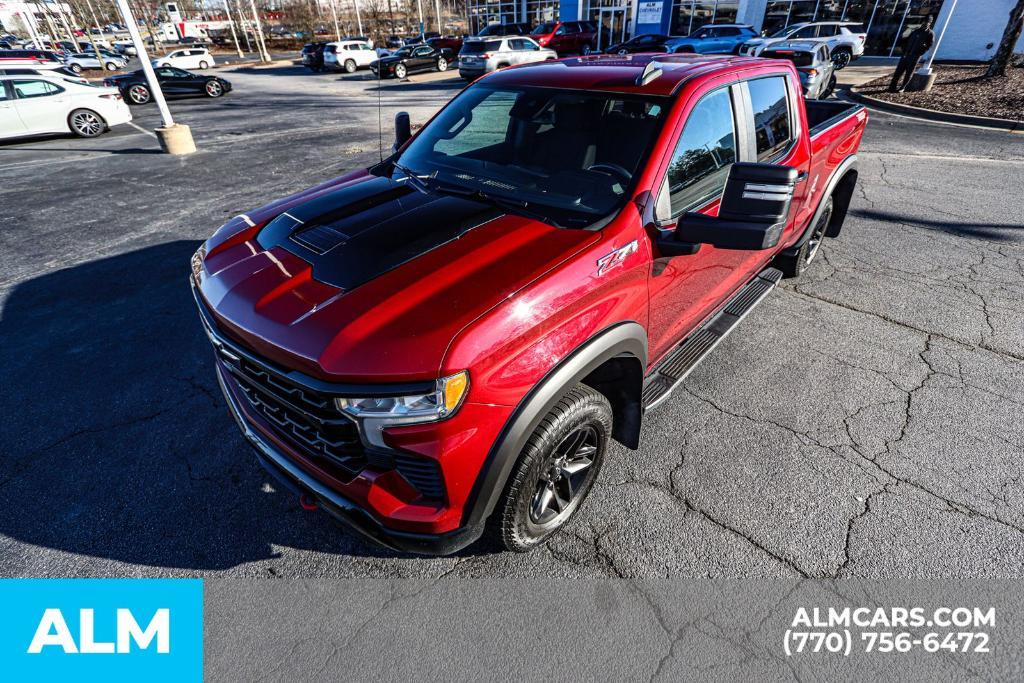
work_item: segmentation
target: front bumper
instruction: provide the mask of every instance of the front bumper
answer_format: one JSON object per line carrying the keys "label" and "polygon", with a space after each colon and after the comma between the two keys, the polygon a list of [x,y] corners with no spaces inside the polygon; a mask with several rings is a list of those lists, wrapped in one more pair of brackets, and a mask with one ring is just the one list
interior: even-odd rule
{"label": "front bumper", "polygon": [[379,544],[398,551],[431,555],[448,555],[468,546],[483,534],[484,525],[463,527],[453,531],[439,534],[428,534],[400,531],[387,528],[364,510],[301,469],[269,441],[250,427],[235,396],[225,384],[222,372],[218,367],[217,378],[232,415],[243,434],[256,451],[259,463],[280,483],[297,495],[310,496],[322,508],[334,517],[362,535]]}
{"label": "front bumper", "polygon": [[[483,523],[468,523],[469,488],[483,464],[483,459],[508,415],[499,407],[465,403],[457,414],[443,421],[390,429],[384,434],[394,453],[391,465],[380,465],[380,451],[366,451],[377,459],[344,474],[330,463],[312,456],[283,435],[259,413],[218,351],[216,363],[217,379],[234,418],[247,440],[255,447],[262,465],[291,490],[309,496],[336,518],[379,543],[401,551],[428,554],[449,554],[475,541],[483,533]],[[203,326],[214,347],[245,355],[247,351],[223,335],[193,279],[189,278]],[[422,463],[433,462],[439,466],[444,488],[438,496],[421,497],[427,489],[414,471],[404,470],[397,460],[411,458]]]}

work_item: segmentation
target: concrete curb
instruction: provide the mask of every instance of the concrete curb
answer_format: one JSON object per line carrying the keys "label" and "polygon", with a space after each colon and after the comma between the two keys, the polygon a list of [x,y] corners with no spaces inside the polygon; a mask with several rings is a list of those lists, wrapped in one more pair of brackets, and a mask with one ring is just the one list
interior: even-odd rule
{"label": "concrete curb", "polygon": [[289,58],[290,59],[283,59],[273,60],[269,62],[249,61],[238,62],[215,66],[215,68],[221,71],[233,71],[242,68],[262,69],[282,66],[301,65],[297,60]]}
{"label": "concrete curb", "polygon": [[858,87],[850,87],[848,91],[853,99],[882,110],[888,111],[925,120],[968,125],[1019,133],[1024,133],[1024,121],[952,113],[890,102],[866,95],[858,91]]}

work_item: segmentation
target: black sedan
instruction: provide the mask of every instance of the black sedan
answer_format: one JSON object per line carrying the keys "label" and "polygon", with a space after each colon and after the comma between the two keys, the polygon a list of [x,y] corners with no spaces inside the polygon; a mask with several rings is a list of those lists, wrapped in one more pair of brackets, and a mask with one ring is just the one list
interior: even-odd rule
{"label": "black sedan", "polygon": [[633,38],[628,41],[610,46],[604,52],[607,54],[618,54],[622,55],[636,53],[661,53],[669,51],[666,46],[669,36],[657,34],[643,34]]}
{"label": "black sedan", "polygon": [[[212,98],[217,98],[232,90],[231,82],[217,76],[203,75],[168,66],[154,67],[154,70],[162,91],[167,97],[197,95],[202,95]],[[128,74],[106,78],[103,84],[119,88],[125,100],[128,104],[140,105],[148,103],[152,100],[152,93],[143,71],[139,70]]]}
{"label": "black sedan", "polygon": [[451,51],[447,49],[438,49],[425,44],[402,47],[390,55],[370,64],[370,68],[374,74],[384,78],[393,76],[399,79],[403,79],[410,73],[427,70],[446,71],[453,58]]}

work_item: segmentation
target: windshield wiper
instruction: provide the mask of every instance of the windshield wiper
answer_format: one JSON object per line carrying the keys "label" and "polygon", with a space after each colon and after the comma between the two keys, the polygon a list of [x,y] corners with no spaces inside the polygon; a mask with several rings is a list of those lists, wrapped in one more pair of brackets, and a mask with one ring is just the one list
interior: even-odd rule
{"label": "windshield wiper", "polygon": [[432,190],[431,186],[426,182],[426,178],[432,180],[436,177],[436,172],[426,175],[418,175],[406,167],[400,164],[396,161],[392,162],[393,167],[403,174],[406,178],[410,185],[419,191],[424,194],[430,194]]}
{"label": "windshield wiper", "polygon": [[556,223],[553,219],[541,213],[528,209],[529,202],[500,196],[478,189],[448,186],[435,186],[438,191],[460,196],[491,204],[508,212],[517,213],[536,220],[547,223]]}

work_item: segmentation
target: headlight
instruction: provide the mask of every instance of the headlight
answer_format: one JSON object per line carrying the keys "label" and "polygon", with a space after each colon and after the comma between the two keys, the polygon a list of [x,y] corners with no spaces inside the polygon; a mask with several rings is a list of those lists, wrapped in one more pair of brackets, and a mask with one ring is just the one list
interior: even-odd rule
{"label": "headlight", "polygon": [[203,265],[206,255],[206,247],[203,243],[193,255],[191,259],[191,270],[194,281],[197,285],[200,282],[203,269]]}
{"label": "headlight", "polygon": [[344,397],[335,399],[337,408],[360,423],[362,435],[373,445],[385,446],[379,433],[386,427],[405,424],[416,424],[440,420],[454,413],[461,404],[468,390],[469,378],[467,370],[437,380],[434,391],[425,394],[388,397]]}

